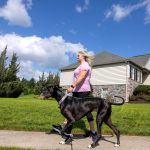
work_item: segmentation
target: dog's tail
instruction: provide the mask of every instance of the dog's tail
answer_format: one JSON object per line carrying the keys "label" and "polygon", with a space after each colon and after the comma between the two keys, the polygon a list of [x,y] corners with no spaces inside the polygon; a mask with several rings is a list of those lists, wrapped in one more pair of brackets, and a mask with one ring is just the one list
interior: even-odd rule
{"label": "dog's tail", "polygon": [[111,105],[123,105],[125,103],[125,99],[123,97],[119,96],[114,96],[114,99],[110,99],[108,100]]}

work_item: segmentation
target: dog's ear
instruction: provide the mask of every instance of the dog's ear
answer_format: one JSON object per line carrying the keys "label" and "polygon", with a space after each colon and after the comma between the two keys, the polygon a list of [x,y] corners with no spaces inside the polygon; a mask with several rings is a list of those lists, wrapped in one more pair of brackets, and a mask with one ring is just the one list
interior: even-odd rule
{"label": "dog's ear", "polygon": [[57,84],[50,84],[46,87],[51,88],[62,89],[62,87]]}
{"label": "dog's ear", "polygon": [[55,86],[56,85],[50,84],[46,87],[50,88],[54,88]]}

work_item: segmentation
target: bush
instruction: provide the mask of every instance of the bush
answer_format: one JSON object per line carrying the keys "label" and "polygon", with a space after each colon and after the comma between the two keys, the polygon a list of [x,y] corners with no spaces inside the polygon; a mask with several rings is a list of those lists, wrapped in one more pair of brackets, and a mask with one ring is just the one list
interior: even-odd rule
{"label": "bush", "polygon": [[150,95],[150,85],[140,85],[136,87],[133,93],[133,95],[144,95],[145,94],[146,95]]}
{"label": "bush", "polygon": [[132,102],[135,103],[133,102],[139,103],[137,102],[142,103],[150,103],[150,95],[133,95],[129,97],[129,101],[132,103]]}
{"label": "bush", "polygon": [[0,97],[8,97],[15,98],[19,96],[20,96],[20,95],[22,92],[23,91],[22,86],[20,81],[14,81],[12,82],[8,82],[0,84]]}

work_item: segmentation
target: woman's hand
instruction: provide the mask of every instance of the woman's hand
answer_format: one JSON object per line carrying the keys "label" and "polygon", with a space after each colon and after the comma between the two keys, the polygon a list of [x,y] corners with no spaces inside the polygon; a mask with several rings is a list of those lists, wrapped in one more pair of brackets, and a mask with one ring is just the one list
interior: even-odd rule
{"label": "woman's hand", "polygon": [[73,92],[73,88],[71,87],[70,86],[67,90],[68,93],[72,93]]}

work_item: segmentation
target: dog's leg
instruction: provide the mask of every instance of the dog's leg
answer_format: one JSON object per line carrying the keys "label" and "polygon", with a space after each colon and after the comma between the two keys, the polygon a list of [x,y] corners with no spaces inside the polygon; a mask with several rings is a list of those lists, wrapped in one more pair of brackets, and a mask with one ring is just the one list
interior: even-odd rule
{"label": "dog's leg", "polygon": [[113,124],[110,117],[104,120],[105,124],[109,126],[113,131],[117,138],[117,143],[113,146],[118,147],[120,146],[120,132]]}
{"label": "dog's leg", "polygon": [[[73,139],[72,140],[73,136],[74,135],[67,133],[64,132],[69,128],[73,129],[72,128],[72,123],[68,121],[66,125],[64,127],[61,132],[61,135],[65,137],[65,141],[61,141],[60,144],[71,144]],[[70,133],[71,133],[71,132],[70,131]]]}
{"label": "dog's leg", "polygon": [[67,119],[67,123],[63,128],[61,132],[61,135],[66,137],[65,141],[64,142],[60,142],[60,144],[68,144],[72,142],[73,135],[72,134],[68,134],[64,132],[68,129],[70,129],[70,133],[71,133],[73,122],[74,124],[75,120],[70,112],[71,111],[64,111],[65,113],[65,115],[64,115]]}
{"label": "dog's leg", "polygon": [[100,107],[97,113],[96,121],[97,125],[97,134],[98,134],[95,138],[94,136],[93,143],[92,144],[87,147],[89,148],[93,147],[92,148],[96,147],[97,144],[98,146],[98,141],[100,140],[101,136],[101,129],[103,121],[104,118],[107,112],[108,106],[106,105],[105,107],[104,105],[101,109]]}

